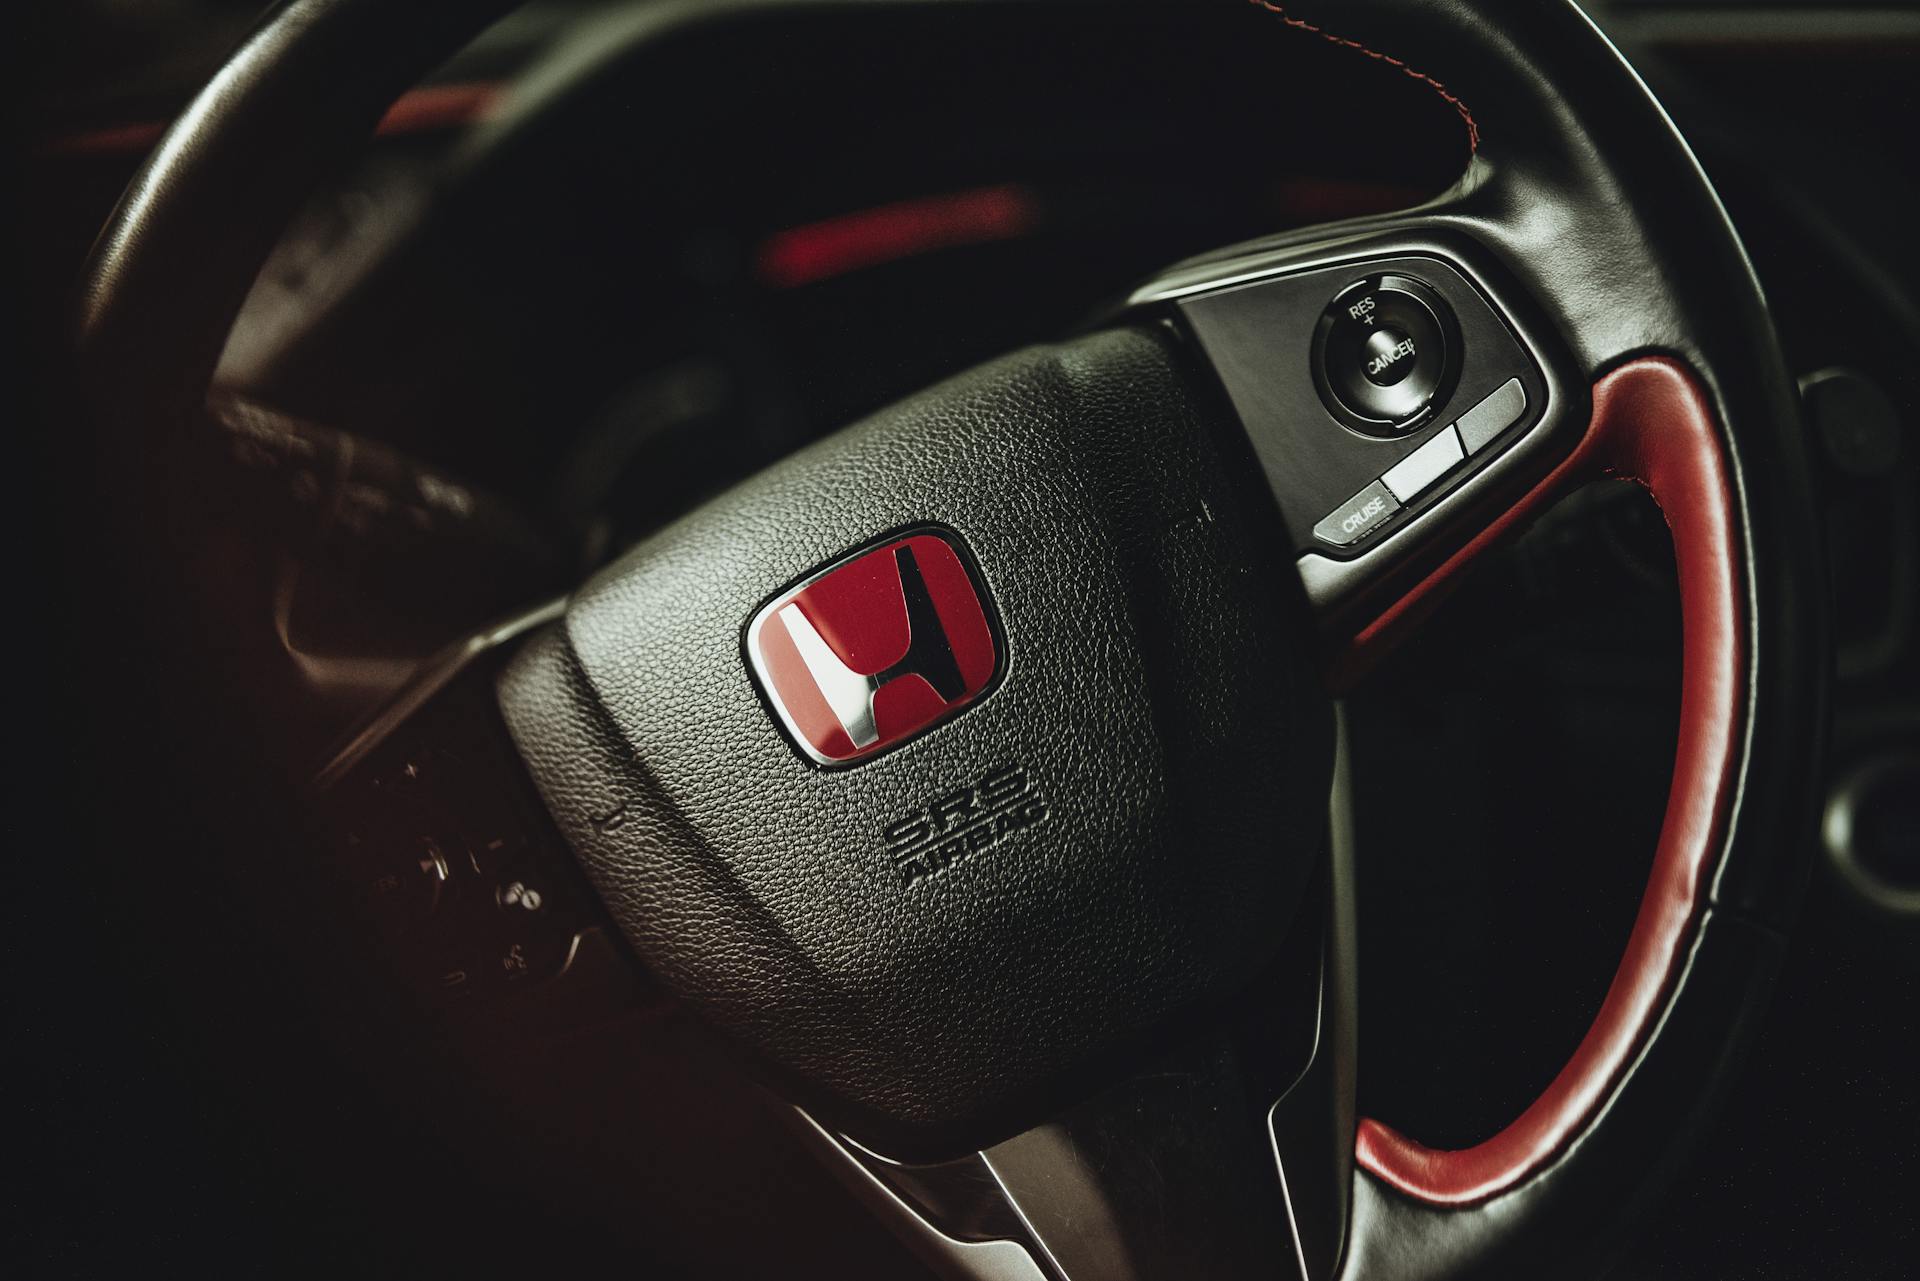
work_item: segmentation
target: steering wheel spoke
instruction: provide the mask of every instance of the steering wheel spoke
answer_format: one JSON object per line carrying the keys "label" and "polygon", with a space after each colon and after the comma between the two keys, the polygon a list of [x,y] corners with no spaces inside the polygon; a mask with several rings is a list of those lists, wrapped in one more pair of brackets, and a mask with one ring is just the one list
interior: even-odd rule
{"label": "steering wheel spoke", "polygon": [[1336,685],[1350,678],[1348,646],[1411,588],[1501,520],[1570,454],[1589,422],[1589,391],[1565,345],[1497,255],[1435,213],[1293,237],[1175,268],[1134,292],[1127,311],[1169,314],[1185,329],[1246,432],[1255,460],[1283,515],[1286,543],[1319,620]]}
{"label": "steering wheel spoke", "polygon": [[646,993],[646,980],[617,942],[611,923],[554,830],[501,723],[492,684],[517,641],[559,616],[563,602],[554,601],[483,629],[442,650],[341,743],[309,783],[317,842],[342,893],[344,914],[362,925],[393,991],[435,1015],[493,1009],[498,1001],[538,990],[545,1018],[573,1022],[632,1004]]}
{"label": "steering wheel spoke", "polygon": [[1174,1039],[1114,1083],[1027,1130],[959,1159],[919,1165],[890,1160],[802,1115],[805,1133],[830,1165],[932,1265],[955,1277],[1147,1278],[1197,1274],[1221,1278],[1332,1277],[1345,1234],[1353,1149],[1353,980],[1351,883],[1343,782],[1335,788],[1333,869],[1326,879],[1326,911],[1304,919],[1230,1019]]}

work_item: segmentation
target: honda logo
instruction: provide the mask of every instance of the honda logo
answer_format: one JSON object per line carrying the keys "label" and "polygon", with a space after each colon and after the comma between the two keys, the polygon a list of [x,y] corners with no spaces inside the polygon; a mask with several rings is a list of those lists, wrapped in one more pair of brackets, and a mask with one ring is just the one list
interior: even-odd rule
{"label": "honda logo", "polygon": [[797,745],[818,765],[842,765],[861,760],[907,740],[972,703],[990,686],[1001,668],[1001,654],[983,591],[955,534],[923,529],[856,553],[821,570],[769,602],[752,617],[746,632],[746,655],[768,703]]}

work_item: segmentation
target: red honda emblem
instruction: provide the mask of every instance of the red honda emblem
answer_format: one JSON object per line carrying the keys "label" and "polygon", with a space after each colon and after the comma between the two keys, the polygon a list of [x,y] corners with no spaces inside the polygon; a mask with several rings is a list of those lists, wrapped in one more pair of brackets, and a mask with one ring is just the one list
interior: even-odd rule
{"label": "red honda emblem", "polygon": [[818,764],[837,765],[861,760],[900,743],[964,708],[990,686],[1000,667],[1000,652],[982,589],[953,535],[923,530],[855,554],[820,571],[768,603],[749,622],[746,637],[747,656],[767,700],[796,743]]}

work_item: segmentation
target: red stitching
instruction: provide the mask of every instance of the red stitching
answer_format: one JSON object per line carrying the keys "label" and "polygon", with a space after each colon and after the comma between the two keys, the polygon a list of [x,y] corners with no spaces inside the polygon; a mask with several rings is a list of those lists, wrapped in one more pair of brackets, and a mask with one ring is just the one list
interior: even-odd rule
{"label": "red stitching", "polygon": [[1402,60],[1373,49],[1360,42],[1334,34],[1308,21],[1289,15],[1284,5],[1268,0],[1248,0],[1252,4],[1277,17],[1288,26],[1317,35],[1333,44],[1358,51],[1369,57],[1398,69],[1403,73],[1429,86],[1461,116],[1467,130],[1470,151],[1477,153],[1480,140],[1479,128],[1471,111],[1462,99],[1450,91],[1436,78],[1411,67]]}

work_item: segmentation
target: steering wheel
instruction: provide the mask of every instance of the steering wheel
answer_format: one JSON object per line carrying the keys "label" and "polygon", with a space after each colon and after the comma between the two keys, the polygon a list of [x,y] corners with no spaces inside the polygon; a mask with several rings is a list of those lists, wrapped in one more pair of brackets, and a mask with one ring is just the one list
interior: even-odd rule
{"label": "steering wheel", "polygon": [[[1791,383],[1741,242],[1687,146],[1629,65],[1571,0],[1256,0],[1248,34],[1287,56],[1382,62],[1428,85],[1460,114],[1469,160],[1457,184],[1424,207],[1235,246],[1167,269],[1082,334],[994,361],[816,443],[646,539],[553,608],[487,633],[435,664],[318,774],[314,805],[383,785],[383,745],[477,678],[487,714],[461,720],[459,755],[518,759],[632,952],[786,1100],[825,1159],[937,1267],[968,1277],[1353,1276],[1373,1281],[1568,1270],[1598,1260],[1678,1163],[1763,1002],[1806,871],[1826,672],[1817,536]],[[1671,795],[1631,939],[1592,1027],[1547,1090],[1499,1133],[1465,1150],[1437,1150],[1357,1112],[1350,826],[1335,701],[1483,554],[1571,486],[1606,476],[1644,485],[1670,524],[1682,601],[1684,673]],[[253,277],[305,192],[363,140],[390,101],[506,6],[465,0],[290,0],[270,14],[160,143],[98,242],[87,278],[79,346],[117,493],[149,531],[178,497],[149,481],[195,427],[218,352]],[[712,22],[749,6],[692,6],[672,21]]]}

